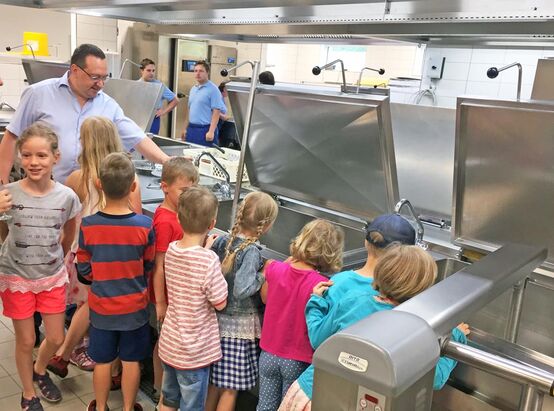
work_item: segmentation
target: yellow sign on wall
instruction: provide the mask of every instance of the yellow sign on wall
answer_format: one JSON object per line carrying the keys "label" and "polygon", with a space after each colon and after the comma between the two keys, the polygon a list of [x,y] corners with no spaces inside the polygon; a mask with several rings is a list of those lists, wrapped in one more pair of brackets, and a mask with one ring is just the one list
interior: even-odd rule
{"label": "yellow sign on wall", "polygon": [[[48,33],[28,32],[23,32],[23,44],[28,44],[33,49],[35,56],[49,56],[48,47]],[[28,55],[32,55],[30,48],[25,45],[21,54]]]}

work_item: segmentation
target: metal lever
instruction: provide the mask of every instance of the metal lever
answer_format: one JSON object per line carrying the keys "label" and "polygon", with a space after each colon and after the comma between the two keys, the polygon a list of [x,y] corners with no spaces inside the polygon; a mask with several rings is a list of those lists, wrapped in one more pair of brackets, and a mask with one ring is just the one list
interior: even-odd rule
{"label": "metal lever", "polygon": [[19,45],[11,47],[12,46],[7,46],[6,49],[8,52],[12,50],[12,49],[19,48],[27,46],[31,51],[34,60],[35,59],[36,59],[34,51],[32,46],[28,43],[24,43],[24,44]]}
{"label": "metal lever", "polygon": [[364,70],[368,70],[377,72],[379,75],[383,75],[385,72],[384,68],[376,69],[368,67],[364,67],[360,72],[359,79],[358,77],[357,85],[356,94],[359,94],[359,91],[361,84],[362,75]]}
{"label": "metal lever", "polygon": [[347,88],[346,87],[345,70],[343,61],[341,59],[337,59],[320,67],[321,66],[314,66],[312,70],[313,75],[318,75],[322,72],[321,71],[325,70],[330,67],[334,66],[335,63],[340,63],[342,72],[342,77],[343,85],[341,89],[342,92],[346,92]]}
{"label": "metal lever", "polygon": [[140,69],[144,68],[139,64],[129,59],[125,59],[121,67],[121,69],[119,73],[119,78],[121,79],[122,74],[124,70],[125,65],[126,63],[130,63]]}
{"label": "metal lever", "polygon": [[516,62],[505,66],[500,68],[494,67],[489,68],[487,71],[487,76],[491,79],[493,79],[497,77],[500,72],[515,66],[519,67],[518,68],[517,102],[518,101],[519,101],[521,96],[522,76],[522,66],[521,64]]}

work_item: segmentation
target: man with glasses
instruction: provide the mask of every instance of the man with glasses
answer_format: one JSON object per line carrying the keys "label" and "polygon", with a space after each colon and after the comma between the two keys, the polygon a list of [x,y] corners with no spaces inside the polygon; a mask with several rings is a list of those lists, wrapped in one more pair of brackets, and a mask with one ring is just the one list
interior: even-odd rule
{"label": "man with glasses", "polygon": [[113,121],[117,128],[124,147],[128,150],[137,149],[145,158],[161,164],[169,158],[154,142],[145,136],[144,132],[131,120],[125,116],[120,106],[110,97],[101,91],[109,77],[106,58],[102,49],[90,44],[82,44],[73,53],[69,71],[60,78],[49,79],[29,86],[23,93],[17,110],[0,143],[0,179],[6,182],[14,160],[16,140],[23,130],[36,121],[44,121],[58,134],[61,157],[53,172],[55,180],[63,183],[71,172],[78,168],[77,160],[80,153],[80,128],[83,121],[90,116],[104,116]]}

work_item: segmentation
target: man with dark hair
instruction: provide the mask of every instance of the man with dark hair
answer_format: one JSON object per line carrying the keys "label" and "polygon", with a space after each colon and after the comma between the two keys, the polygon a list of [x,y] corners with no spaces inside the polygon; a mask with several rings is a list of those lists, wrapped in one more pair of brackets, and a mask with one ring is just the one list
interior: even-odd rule
{"label": "man with dark hair", "polygon": [[[178,105],[179,101],[177,97],[169,88],[162,84],[163,88],[163,93],[155,108],[156,112],[155,117],[150,128],[150,132],[154,134],[158,134],[160,129],[160,118],[164,115],[170,112]],[[155,78],[156,66],[154,61],[148,58],[146,58],[141,61],[140,66],[141,78],[137,81],[143,81],[161,84],[161,81]],[[163,104],[164,99],[168,102],[167,106],[164,109]]]}
{"label": "man with dark hair", "polygon": [[71,172],[78,168],[77,159],[80,153],[80,126],[87,117],[99,115],[109,118],[116,125],[125,150],[131,150],[135,148],[151,161],[162,163],[169,158],[151,139],[147,138],[144,133],[133,121],[126,117],[117,102],[101,91],[109,77],[104,51],[91,44],[83,44],[76,49],[72,56],[69,71],[60,78],[48,79],[29,86],[23,93],[17,110],[0,143],[0,179],[7,182],[9,173],[14,161],[16,141],[24,129],[33,123],[40,120],[48,124],[59,135],[61,156],[53,171],[55,180],[63,183]]}
{"label": "man with dark hair", "polygon": [[261,84],[270,85],[275,85],[275,81],[273,73],[270,71],[265,71],[259,74],[259,80]]}
{"label": "man with dark hair", "polygon": [[206,146],[210,146],[215,143],[218,144],[218,129],[217,127],[221,112],[225,113],[226,109],[220,92],[217,86],[209,80],[210,67],[206,61],[199,61],[195,64],[194,71],[194,76],[197,84],[191,88],[189,96],[189,123],[186,132],[185,138],[189,142]]}

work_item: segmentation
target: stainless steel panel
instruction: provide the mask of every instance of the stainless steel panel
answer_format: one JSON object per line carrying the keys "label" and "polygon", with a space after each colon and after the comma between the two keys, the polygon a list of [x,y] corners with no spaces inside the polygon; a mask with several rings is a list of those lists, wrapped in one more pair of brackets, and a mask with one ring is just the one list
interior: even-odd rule
{"label": "stainless steel panel", "polygon": [[183,60],[190,60],[196,61],[201,60],[206,60],[208,56],[208,47],[207,42],[177,39],[176,43],[174,69],[174,83],[177,89],[173,90],[176,94],[180,93],[186,97],[181,98],[179,104],[174,110],[175,114],[173,117],[173,137],[177,139],[181,138],[188,124],[188,101],[190,90],[196,83],[192,72],[183,71]]}
{"label": "stainless steel panel", "polygon": [[162,94],[163,90],[162,85],[158,84],[121,79],[112,79],[105,84],[103,91],[117,102],[123,110],[124,114],[131,119],[143,130],[148,131],[151,124],[155,113],[154,109]]}
{"label": "stainless steel panel", "polygon": [[[365,261],[367,257],[367,252],[364,246],[364,226],[362,222],[356,223],[352,221],[342,221],[339,217],[314,209],[297,209],[294,204],[289,203],[285,205],[280,205],[277,218],[271,230],[260,239],[261,243],[275,254],[273,258],[286,259],[290,254],[289,247],[292,239],[297,235],[304,225],[316,218],[322,218],[333,222],[343,229],[345,234],[344,263],[345,269],[359,268]],[[231,215],[232,201],[220,201],[219,206],[216,227],[226,231],[231,225],[230,217]]]}
{"label": "stainless steel panel", "polygon": [[554,134],[554,104],[534,101],[513,102],[466,98],[458,98],[456,133],[454,219],[453,239],[458,245],[488,251],[495,250],[501,245],[511,241],[525,242],[548,247],[549,253],[546,265],[551,266],[554,261],[554,231],[552,201],[554,197],[554,146],[552,138]]}
{"label": "stainless steel panel", "polygon": [[[301,86],[279,84],[275,86],[259,86],[255,101],[249,141],[246,153],[247,167],[251,183],[265,191],[304,201],[308,203],[360,217],[371,219],[380,214],[393,211],[398,194],[388,97],[344,94],[325,88],[318,89],[311,87],[308,91]],[[236,121],[238,134],[242,136],[243,122],[246,111],[248,95],[248,85],[233,82],[228,85],[230,99]]]}
{"label": "stainless steel panel", "polygon": [[[220,74],[222,69],[228,69],[237,64],[237,49],[233,47],[228,47],[213,45],[209,45],[209,61],[211,65],[210,80],[217,85],[225,81],[225,82],[229,81],[229,77],[224,77]],[[230,106],[226,100],[227,109],[230,110]]]}
{"label": "stainless steel panel", "polygon": [[552,80],[554,77],[554,59],[539,59],[537,67],[531,96],[531,99],[542,100],[554,100],[554,83]]}
{"label": "stainless steel panel", "polygon": [[51,78],[55,78],[63,76],[69,69],[69,64],[65,63],[48,62],[44,61],[30,60],[25,59],[21,61],[29,84],[34,84],[43,80]]}
{"label": "stainless steel panel", "polygon": [[453,109],[415,105],[392,103],[391,108],[392,123],[397,167],[399,194],[401,198],[407,198],[420,214],[447,220],[451,220],[453,183],[456,110]]}

